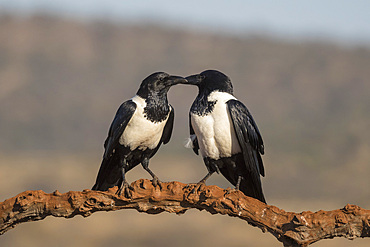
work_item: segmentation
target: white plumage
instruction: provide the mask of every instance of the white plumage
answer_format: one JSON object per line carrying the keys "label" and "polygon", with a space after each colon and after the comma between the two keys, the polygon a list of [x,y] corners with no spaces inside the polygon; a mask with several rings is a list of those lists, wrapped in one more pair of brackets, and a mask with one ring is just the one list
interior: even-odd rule
{"label": "white plumage", "polygon": [[228,101],[232,99],[236,99],[233,95],[223,92],[213,91],[208,97],[208,101],[216,101],[213,111],[204,116],[200,116],[191,112],[191,123],[198,140],[200,151],[203,157],[208,157],[216,160],[223,157],[229,157],[234,154],[241,152],[241,149],[236,136],[235,132],[226,103]]}
{"label": "white plumage", "polygon": [[156,148],[162,136],[162,133],[168,118],[169,113],[166,119],[160,122],[153,122],[147,119],[144,114],[144,109],[146,105],[145,99],[137,95],[130,99],[136,103],[137,107],[132,117],[126,127],[124,131],[119,140],[120,145],[129,146],[131,151],[137,148],[141,150],[152,149]]}

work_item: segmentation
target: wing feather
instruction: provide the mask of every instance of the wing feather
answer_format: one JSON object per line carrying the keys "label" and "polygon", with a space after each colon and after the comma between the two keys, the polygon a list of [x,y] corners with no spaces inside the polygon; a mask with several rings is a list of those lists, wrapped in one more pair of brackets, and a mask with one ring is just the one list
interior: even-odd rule
{"label": "wing feather", "polygon": [[136,109],[136,103],[131,100],[129,100],[121,104],[121,105],[117,111],[117,112],[108,132],[108,136],[104,144],[105,149],[104,156],[105,159],[109,158],[114,152],[114,151],[118,144],[119,140],[127,125],[131,119]]}
{"label": "wing feather", "polygon": [[174,109],[170,104],[170,113],[164,128],[160,142],[160,143],[167,144],[170,140],[172,134],[174,122]]}
{"label": "wing feather", "polygon": [[137,104],[130,100],[125,102],[119,107],[111,125],[108,132],[108,136],[104,143],[105,152],[104,153],[102,162],[97,176],[96,181],[92,189],[95,190],[106,190],[111,187],[118,185],[122,182],[122,178],[120,176],[120,168],[115,164],[119,163],[119,157],[113,155],[119,144],[119,139],[124,131],[128,123],[132,117],[136,109],[136,105]]}
{"label": "wing feather", "polygon": [[237,137],[242,150],[243,155],[246,163],[246,167],[248,171],[255,175],[256,182],[261,180],[259,178],[260,173],[264,177],[264,169],[262,161],[260,155],[264,153],[264,147],[262,137],[252,116],[244,104],[237,100],[228,100],[227,103],[228,109],[230,114]]}
{"label": "wing feather", "polygon": [[237,100],[232,100],[226,101],[230,115],[235,131],[239,144],[241,148],[245,166],[247,173],[243,178],[247,180],[242,182],[239,188],[243,191],[264,202],[265,200],[262,189],[260,174],[264,177],[264,169],[261,157],[264,151],[263,141],[256,124],[252,116],[244,104]]}

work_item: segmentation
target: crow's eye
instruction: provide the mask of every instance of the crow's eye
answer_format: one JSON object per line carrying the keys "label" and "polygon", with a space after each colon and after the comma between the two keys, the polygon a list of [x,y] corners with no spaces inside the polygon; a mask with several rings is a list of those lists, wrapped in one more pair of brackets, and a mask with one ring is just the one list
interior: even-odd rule
{"label": "crow's eye", "polygon": [[159,81],[163,82],[164,81],[165,81],[167,77],[165,76],[161,76],[159,79]]}

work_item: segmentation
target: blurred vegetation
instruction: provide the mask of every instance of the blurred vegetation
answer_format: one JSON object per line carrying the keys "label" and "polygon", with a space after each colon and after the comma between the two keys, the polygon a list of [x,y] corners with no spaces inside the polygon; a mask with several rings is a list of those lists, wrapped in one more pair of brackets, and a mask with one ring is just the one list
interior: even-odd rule
{"label": "blurred vegetation", "polygon": [[[320,42],[288,42],[255,35],[231,37],[197,31],[186,31],[147,25],[116,24],[103,21],[86,23],[46,16],[23,18],[2,15],[0,19],[0,169],[1,201],[26,189],[42,189],[48,192],[58,189],[62,191],[90,188],[93,184],[103,150],[102,145],[116,110],[122,102],[134,96],[141,81],[152,72],[161,71],[186,76],[211,68],[221,70],[232,78],[236,97],[245,103],[252,113],[262,133],[266,145],[265,165],[267,174],[263,181],[267,201],[288,210],[311,210],[340,208],[347,203],[354,203],[369,208],[370,140],[370,69],[370,49],[366,47],[346,47]],[[164,180],[178,180],[182,182],[195,182],[205,175],[206,170],[200,157],[183,148],[184,139],[188,136],[188,111],[197,92],[196,88],[181,85],[171,89],[169,99],[175,110],[175,128],[170,145],[163,146],[151,163],[151,167]],[[209,183],[225,187],[230,186],[222,177],[215,175]],[[133,173],[129,181],[148,176],[138,168]],[[180,218],[176,217],[169,229],[176,228]],[[17,229],[9,232],[8,242],[16,235]],[[326,208],[322,205],[329,205],[335,208]],[[169,242],[156,244],[160,247]],[[143,242],[135,246],[148,245]],[[72,222],[65,222],[66,228]],[[203,220],[209,220],[207,214]],[[144,215],[143,219],[152,217]],[[195,224],[189,220],[188,225]]]}

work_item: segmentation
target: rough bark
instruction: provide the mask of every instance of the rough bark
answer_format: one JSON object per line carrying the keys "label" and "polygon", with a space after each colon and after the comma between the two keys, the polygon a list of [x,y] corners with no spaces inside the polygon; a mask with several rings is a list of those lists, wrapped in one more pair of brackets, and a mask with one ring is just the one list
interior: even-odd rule
{"label": "rough bark", "polygon": [[285,211],[274,206],[267,205],[253,198],[247,197],[240,191],[228,191],[215,186],[205,186],[195,193],[191,193],[193,186],[177,182],[162,183],[162,189],[153,186],[150,180],[141,179],[132,183],[132,198],[116,195],[117,187],[113,188],[106,192],[102,192],[87,190],[80,192],[71,191],[63,194],[57,191],[49,194],[42,191],[26,191],[0,203],[0,235],[21,223],[41,220],[48,216],[71,218],[77,215],[88,216],[97,211],[111,211],[130,208],[150,214],[157,214],[165,211],[170,213],[183,214],[189,209],[194,208],[207,211],[213,214],[224,214],[244,220],[250,224],[259,228],[264,232],[269,232],[286,246],[306,246],[322,239],[341,237],[351,239],[370,236],[370,210],[366,210],[354,205],[346,205],[344,208],[330,211],[306,212],[297,213]]}

